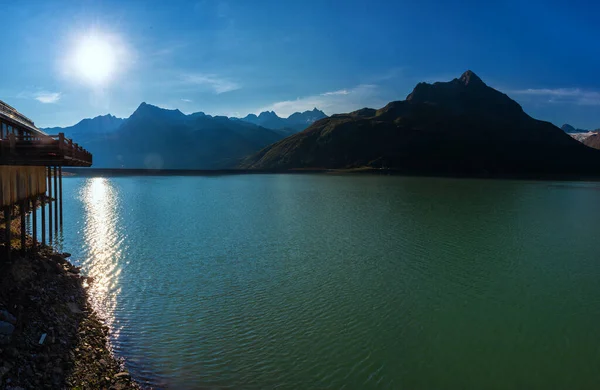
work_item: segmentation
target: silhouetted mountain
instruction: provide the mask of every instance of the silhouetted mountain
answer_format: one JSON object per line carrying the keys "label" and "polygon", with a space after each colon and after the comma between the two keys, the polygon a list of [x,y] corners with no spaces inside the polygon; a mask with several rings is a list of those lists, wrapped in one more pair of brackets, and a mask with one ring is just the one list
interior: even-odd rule
{"label": "silhouetted mountain", "polygon": [[521,106],[506,95],[488,86],[473,72],[467,71],[459,78],[449,82],[419,83],[405,101],[395,101],[378,110],[364,109],[347,114],[335,115],[318,121],[304,131],[293,135],[267,147],[245,161],[241,166],[246,168],[269,169],[382,167],[394,168],[408,173],[470,175],[600,173],[600,153],[581,144],[550,123],[533,119],[522,110]]}
{"label": "silhouetted mountain", "polygon": [[94,156],[94,167],[157,168],[182,169],[208,169],[227,168],[237,165],[242,158],[282,138],[280,134],[268,129],[240,121],[235,121],[225,117],[214,117],[200,113],[186,115],[178,110],[169,110],[142,103],[134,113],[122,123],[117,130],[84,145]]}
{"label": "silhouetted mountain", "polygon": [[561,126],[561,130],[562,130],[565,132],[570,134],[575,133],[586,133],[592,130],[579,129],[575,128],[572,126],[568,124],[564,124]]}
{"label": "silhouetted mountain", "polygon": [[305,129],[317,120],[327,117],[328,116],[316,108],[311,111],[297,112],[291,115],[287,118],[282,118],[272,111],[262,112],[257,116],[254,114],[250,114],[243,118],[231,118],[251,123],[270,129],[275,130],[285,135],[289,135]]}
{"label": "silhouetted mountain", "polygon": [[89,119],[84,119],[72,126],[62,128],[60,127],[42,129],[49,134],[57,134],[61,132],[65,133],[65,137],[77,139],[75,140],[82,145],[98,137],[114,132],[125,120],[109,114],[101,116]]}

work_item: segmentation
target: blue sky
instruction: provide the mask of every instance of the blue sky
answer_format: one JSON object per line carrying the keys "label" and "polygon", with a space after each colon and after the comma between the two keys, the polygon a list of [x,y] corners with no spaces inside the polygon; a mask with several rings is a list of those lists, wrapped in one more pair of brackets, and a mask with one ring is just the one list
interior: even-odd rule
{"label": "blue sky", "polygon": [[[0,98],[30,117],[41,127],[71,125],[83,118],[108,113],[127,118],[142,101],[183,111],[242,116],[271,108],[283,116],[317,106],[329,114],[357,109],[366,106],[378,108],[390,101],[404,99],[418,81],[447,81],[472,68],[486,83],[506,93],[519,102],[530,115],[560,125],[566,122],[582,128],[600,128],[600,2],[506,1],[500,3],[459,1],[291,1],[236,1],[232,0],[168,1],[24,1],[18,2],[1,0],[4,55],[11,54],[0,62]],[[107,78],[94,83],[85,78],[75,58],[90,36],[102,41],[100,63],[110,56],[110,65],[98,65]],[[83,62],[89,63],[89,52]]]}

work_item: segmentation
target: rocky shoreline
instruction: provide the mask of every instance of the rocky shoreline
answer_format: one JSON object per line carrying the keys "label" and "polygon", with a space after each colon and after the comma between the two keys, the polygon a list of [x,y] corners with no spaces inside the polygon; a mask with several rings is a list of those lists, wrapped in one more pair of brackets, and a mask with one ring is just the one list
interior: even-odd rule
{"label": "rocky shoreline", "polygon": [[0,261],[0,388],[5,389],[137,389],[141,388],[124,369],[122,362],[113,355],[108,343],[109,330],[101,321],[89,303],[85,286],[94,282],[90,278],[80,275],[80,269],[68,261],[69,254],[60,254],[47,247],[32,255],[21,257],[14,250],[11,263]]}

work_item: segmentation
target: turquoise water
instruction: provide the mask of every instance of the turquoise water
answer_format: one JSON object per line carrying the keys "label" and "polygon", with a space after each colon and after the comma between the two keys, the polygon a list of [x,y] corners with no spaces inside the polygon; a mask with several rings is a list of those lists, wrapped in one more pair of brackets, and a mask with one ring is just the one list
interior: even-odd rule
{"label": "turquoise water", "polygon": [[600,257],[597,238],[600,231],[600,184],[405,178],[379,176],[277,175],[245,175],[213,177],[155,177],[65,178],[65,230],[57,242],[96,279],[90,287],[96,306],[112,327],[114,348],[136,379],[153,386],[180,389],[215,388],[244,388],[535,389],[597,389],[600,384]]}

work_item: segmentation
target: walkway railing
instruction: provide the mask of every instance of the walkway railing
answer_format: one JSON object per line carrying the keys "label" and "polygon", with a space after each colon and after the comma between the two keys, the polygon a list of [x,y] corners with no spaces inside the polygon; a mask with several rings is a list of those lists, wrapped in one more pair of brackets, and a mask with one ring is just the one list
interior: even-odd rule
{"label": "walkway railing", "polygon": [[10,133],[0,140],[0,156],[6,158],[10,159],[11,157],[15,159],[24,158],[28,159],[28,165],[33,164],[49,162],[58,165],[91,165],[92,161],[92,154],[82,147],[70,139],[65,137],[63,132],[56,135],[43,135],[25,132],[22,135]]}

